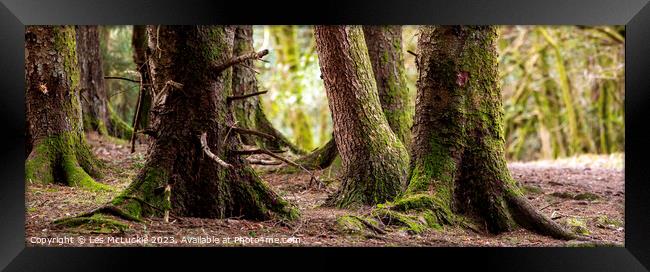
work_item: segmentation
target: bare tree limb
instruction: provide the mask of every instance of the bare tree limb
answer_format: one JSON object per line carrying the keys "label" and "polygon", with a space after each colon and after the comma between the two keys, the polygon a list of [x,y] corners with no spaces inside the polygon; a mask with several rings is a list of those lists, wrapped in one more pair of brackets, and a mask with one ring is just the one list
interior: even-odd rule
{"label": "bare tree limb", "polygon": [[269,91],[258,91],[260,92],[256,92],[248,94],[235,96],[228,96],[227,98],[227,102],[230,102],[234,100],[242,100],[251,97],[267,93]]}
{"label": "bare tree limb", "polygon": [[213,69],[217,71],[215,72],[220,72],[230,67],[248,60],[254,59],[257,60],[261,60],[261,58],[269,53],[270,52],[266,49],[263,50],[258,52],[252,52],[248,53],[232,58],[224,63],[218,65]]}
{"label": "bare tree limb", "polygon": [[141,83],[141,81],[140,80],[136,80],[124,77],[112,76],[105,76],[104,79],[116,79],[123,80],[135,83]]}
{"label": "bare tree limb", "polygon": [[230,152],[233,152],[239,155],[243,155],[264,154],[274,158],[301,169],[310,175],[310,185],[314,182],[318,183],[319,187],[319,189],[322,184],[322,182],[316,178],[314,174],[310,171],[301,165],[294,162],[286,158],[280,156],[268,150],[262,149],[254,149],[250,150],[234,150]]}
{"label": "bare tree limb", "polygon": [[249,164],[264,165],[279,165],[283,163],[279,161],[264,160],[261,160],[249,158],[246,159]]}
{"label": "bare tree limb", "polygon": [[207,133],[204,132],[199,136],[198,137],[200,141],[203,150],[205,154],[216,162],[220,165],[227,168],[232,168],[232,165],[227,163],[219,158],[218,156],[211,152],[208,146],[207,141]]}

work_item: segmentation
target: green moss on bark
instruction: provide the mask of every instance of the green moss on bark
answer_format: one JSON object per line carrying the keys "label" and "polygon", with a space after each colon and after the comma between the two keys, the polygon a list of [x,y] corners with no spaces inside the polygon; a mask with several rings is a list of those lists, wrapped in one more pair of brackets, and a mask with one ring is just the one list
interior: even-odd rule
{"label": "green moss on bark", "polygon": [[53,136],[39,140],[26,160],[25,169],[26,180],[29,182],[40,183],[44,184],[58,182],[72,186],[76,186],[93,190],[111,190],[110,186],[95,182],[91,175],[95,177],[102,177],[101,173],[102,163],[96,159],[85,142],[83,134],[68,132]]}
{"label": "green moss on bark", "polygon": [[[109,121],[111,122],[109,134],[115,137],[122,139],[130,139],[133,133],[133,128],[119,117],[109,104],[107,104],[107,109],[109,116]],[[142,113],[145,114],[147,113]]]}
{"label": "green moss on bark", "polygon": [[113,219],[108,216],[100,214],[95,214],[90,216],[84,217],[78,217],[66,218],[55,221],[52,223],[60,227],[72,228],[81,227],[88,230],[95,232],[104,233],[108,233],[123,232],[129,229],[129,225],[121,222],[117,220]]}

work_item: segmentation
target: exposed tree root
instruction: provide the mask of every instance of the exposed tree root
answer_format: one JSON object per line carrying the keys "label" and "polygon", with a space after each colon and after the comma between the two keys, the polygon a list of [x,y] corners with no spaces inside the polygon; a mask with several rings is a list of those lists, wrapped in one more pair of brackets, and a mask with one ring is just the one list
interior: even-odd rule
{"label": "exposed tree root", "polygon": [[558,239],[569,240],[580,238],[578,236],[568,231],[558,224],[539,212],[521,196],[516,195],[513,193],[506,193],[506,199],[510,211],[513,216],[515,221],[522,226],[528,229],[544,235],[547,235]]}
{"label": "exposed tree root", "polygon": [[[376,205],[367,216],[348,215],[337,218],[337,224],[342,232],[353,234],[368,233],[385,234],[387,228],[394,227],[412,234],[418,234],[428,230],[442,230],[444,226],[457,226],[470,229],[475,232],[482,232],[475,224],[473,219],[464,215],[455,213],[440,200],[428,194],[413,194],[399,198],[397,201]],[[523,199],[518,196],[507,197],[508,207],[516,223],[535,232],[563,240],[579,240],[597,244],[601,241],[594,241],[587,237],[579,236],[567,231],[563,227],[542,215]]]}
{"label": "exposed tree root", "polygon": [[102,214],[98,213],[90,216],[65,218],[52,222],[55,226],[67,228],[82,228],[90,230],[93,232],[106,233],[123,232],[129,229],[129,225],[121,222]]}

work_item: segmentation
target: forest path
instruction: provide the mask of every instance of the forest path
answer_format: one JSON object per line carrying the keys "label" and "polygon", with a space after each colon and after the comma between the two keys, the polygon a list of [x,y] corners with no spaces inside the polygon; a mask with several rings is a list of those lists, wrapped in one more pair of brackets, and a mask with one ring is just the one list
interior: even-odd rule
{"label": "forest path", "polygon": [[[285,199],[297,205],[302,215],[300,220],[289,225],[276,221],[255,222],[236,218],[220,219],[180,218],[167,223],[157,218],[145,219],[146,225],[130,222],[131,229],[121,234],[101,233],[92,231],[54,228],[49,223],[56,219],[77,214],[100,206],[109,201],[130,183],[144,164],[146,147],[140,144],[132,155],[127,142],[105,138],[90,133],[88,140],[94,151],[107,165],[106,177],[98,180],[117,189],[113,192],[92,192],[67,186],[30,184],[26,194],[26,244],[31,247],[30,237],[55,237],[70,236],[131,238],[147,236],[152,237],[165,237],[157,243],[150,242],[138,245],[156,246],[274,246],[538,246],[556,246],[579,245],[574,241],[566,242],[535,234],[523,229],[497,235],[479,234],[463,228],[447,228],[442,232],[426,231],[418,235],[412,235],[398,230],[377,236],[346,235],[337,230],[336,220],[338,216],[353,213],[364,213],[369,208],[353,211],[319,207],[333,188],[319,189],[309,185],[310,176],[305,173],[289,174],[262,173],[262,177]],[[624,174],[622,169],[623,155],[607,156],[588,156],[554,161],[519,163],[509,163],[513,177],[521,183],[531,203],[545,214],[577,231],[588,231],[593,239],[622,245],[624,240]],[[231,237],[231,244],[222,240],[204,244],[183,241],[183,237]],[[86,244],[72,243],[59,246],[129,246],[129,244],[110,243]],[[328,179],[328,171],[320,171],[315,174],[322,179]]]}

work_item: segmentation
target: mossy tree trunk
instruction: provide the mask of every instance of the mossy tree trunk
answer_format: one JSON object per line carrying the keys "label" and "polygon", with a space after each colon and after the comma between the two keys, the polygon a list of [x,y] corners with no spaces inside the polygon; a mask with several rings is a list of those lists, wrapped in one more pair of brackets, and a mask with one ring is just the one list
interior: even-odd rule
{"label": "mossy tree trunk", "polygon": [[485,225],[490,232],[497,233],[510,230],[519,225],[541,233],[559,238],[574,238],[558,225],[538,212],[528,203],[508,170],[504,154],[503,111],[498,83],[497,57],[495,44],[498,35],[494,26],[455,26],[433,27],[421,27],[418,45],[418,64],[419,75],[413,134],[411,169],[408,188],[404,196],[384,208],[402,211],[426,209],[425,220],[431,226],[437,226],[455,221],[453,213],[464,214],[479,221],[481,226]]}
{"label": "mossy tree trunk", "polygon": [[[233,111],[237,122],[237,126],[258,131],[273,136],[274,139],[262,138],[254,135],[246,134],[240,135],[242,142],[248,145],[257,145],[272,150],[278,150],[286,148],[297,154],[304,154],[304,151],[292,143],[279,131],[275,129],[264,113],[261,101],[261,97],[255,96],[247,99],[232,101]],[[239,96],[256,93],[259,91],[255,73],[253,60],[247,60],[241,65],[233,66],[232,84],[233,94]],[[254,51],[253,42],[253,30],[251,25],[245,26],[237,26],[235,30],[234,47],[233,51],[235,56]]]}
{"label": "mossy tree trunk", "polygon": [[120,138],[126,139],[130,137],[132,132],[132,128],[122,120],[110,107],[105,87],[104,75],[100,49],[99,30],[99,26],[76,26],[77,52],[80,74],[80,91],[83,116],[83,125],[85,131],[96,131],[102,135],[108,135]]}
{"label": "mossy tree trunk", "polygon": [[148,51],[148,39],[146,31],[146,26],[142,25],[133,25],[132,39],[133,57],[136,68],[140,76],[142,83],[138,99],[139,109],[138,118],[134,118],[134,121],[131,126],[139,131],[148,129],[150,125],[152,96],[152,81],[147,61]]}
{"label": "mossy tree trunk", "polygon": [[364,35],[376,83],[383,112],[392,130],[405,146],[410,146],[410,131],[413,120],[413,108],[411,107],[404,65],[404,58],[402,48],[402,31],[401,26],[363,26]]}
{"label": "mossy tree trunk", "polygon": [[[364,36],[369,55],[382,109],[392,131],[407,148],[410,144],[410,131],[413,120],[413,108],[410,102],[408,89],[406,83],[406,78],[402,48],[401,26],[363,26]],[[307,169],[311,170],[324,169],[330,166],[338,154],[334,137],[324,145],[295,161]]]}
{"label": "mossy tree trunk", "polygon": [[333,119],[335,143],[342,160],[342,170],[340,174],[341,186],[337,192],[328,199],[328,204],[340,207],[346,207],[364,204],[377,204],[393,199],[402,191],[406,183],[406,170],[408,166],[408,155],[404,146],[391,130],[382,111],[369,57],[360,26],[315,26],[315,35],[321,70]]}
{"label": "mossy tree trunk", "polygon": [[108,189],[104,185],[95,182],[91,176],[100,177],[101,165],[86,142],[82,122],[82,112],[80,102],[80,73],[76,51],[75,27],[69,26],[27,26],[25,36],[26,106],[28,145],[28,155],[25,166],[27,182],[44,183],[58,182],[73,186],[78,186],[94,189]]}
{"label": "mossy tree trunk", "polygon": [[228,133],[228,126],[234,122],[233,117],[227,106],[227,97],[231,94],[232,68],[220,69],[220,65],[232,59],[233,53],[234,27],[218,26],[148,26],[149,48],[151,54],[148,59],[155,90],[166,90],[166,95],[158,106],[160,114],[155,140],[150,147],[147,161],[137,177],[122,194],[114,199],[108,207],[99,211],[111,210],[123,217],[140,219],[144,216],[162,216],[166,210],[177,216],[212,218],[242,217],[247,219],[264,220],[272,218],[296,218],[297,211],[268,187],[236,151],[241,148],[234,133]]}

